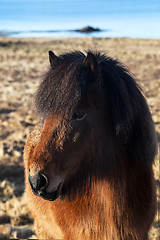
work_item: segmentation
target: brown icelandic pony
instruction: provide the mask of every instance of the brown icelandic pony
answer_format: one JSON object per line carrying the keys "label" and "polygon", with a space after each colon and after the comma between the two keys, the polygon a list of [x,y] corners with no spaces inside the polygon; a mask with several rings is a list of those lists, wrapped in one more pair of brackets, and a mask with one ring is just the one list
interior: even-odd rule
{"label": "brown icelandic pony", "polygon": [[74,52],[63,54],[58,57],[50,50],[49,57],[51,66],[39,87],[35,97],[35,102],[39,118],[39,123],[29,137],[25,147],[24,157],[25,165],[26,191],[29,204],[34,217],[37,235],[39,239],[98,240],[147,240],[149,230],[154,218],[156,206],[155,185],[152,166],[156,152],[156,136],[153,122],[146,101],[134,79],[119,62],[99,53],[88,52],[86,57],[82,52]]}

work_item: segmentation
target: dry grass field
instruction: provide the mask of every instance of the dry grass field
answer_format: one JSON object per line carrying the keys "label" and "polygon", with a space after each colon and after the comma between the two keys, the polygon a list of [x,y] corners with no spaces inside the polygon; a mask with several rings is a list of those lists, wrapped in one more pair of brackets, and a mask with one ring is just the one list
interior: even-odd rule
{"label": "dry grass field", "polygon": [[[33,223],[27,204],[25,200],[24,187],[23,150],[27,136],[36,123],[37,119],[36,115],[34,115],[33,96],[40,81],[44,73],[47,69],[49,65],[48,56],[48,50],[51,50],[58,54],[66,51],[77,50],[83,51],[88,49],[97,50],[107,53],[110,56],[118,59],[126,65],[134,75],[144,92],[151,110],[155,124],[160,146],[160,40],[152,39],[105,38],[70,38],[38,39],[18,39],[4,38],[0,37],[0,239],[9,239],[13,238],[24,239],[35,239]],[[157,153],[154,169],[157,187],[157,195],[159,208],[160,210],[160,159]],[[158,218],[158,212],[150,232],[150,240],[156,240],[160,239],[160,211]]]}

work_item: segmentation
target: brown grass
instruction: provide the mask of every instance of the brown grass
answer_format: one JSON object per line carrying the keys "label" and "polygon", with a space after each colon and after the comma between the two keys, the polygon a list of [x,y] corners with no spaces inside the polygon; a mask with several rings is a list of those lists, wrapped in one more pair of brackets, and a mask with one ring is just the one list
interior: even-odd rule
{"label": "brown grass", "polygon": [[[35,124],[37,120],[33,110],[33,95],[43,74],[47,69],[49,65],[48,58],[48,50],[53,50],[57,55],[65,51],[78,50],[82,51],[89,49],[96,50],[108,53],[109,56],[117,58],[126,65],[132,72],[143,90],[149,104],[156,127],[160,145],[160,40],[150,39],[105,38],[75,38],[33,39],[14,39],[1,37],[0,42],[0,99],[0,178],[0,237],[17,238],[35,238],[33,225],[29,210],[25,200],[24,192],[23,159],[23,148],[28,134]],[[160,211],[158,217],[158,211],[150,233],[150,240],[156,240],[160,239]],[[160,208],[160,159],[157,153],[154,169],[157,187],[159,210]]]}

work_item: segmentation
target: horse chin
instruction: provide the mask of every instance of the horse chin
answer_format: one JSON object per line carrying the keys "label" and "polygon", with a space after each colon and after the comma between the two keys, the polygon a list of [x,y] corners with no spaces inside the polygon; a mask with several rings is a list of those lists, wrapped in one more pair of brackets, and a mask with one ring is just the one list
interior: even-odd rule
{"label": "horse chin", "polygon": [[62,183],[60,183],[56,191],[52,192],[47,192],[44,190],[36,191],[32,189],[32,191],[36,196],[40,197],[45,200],[52,201],[56,200],[60,195],[61,193]]}

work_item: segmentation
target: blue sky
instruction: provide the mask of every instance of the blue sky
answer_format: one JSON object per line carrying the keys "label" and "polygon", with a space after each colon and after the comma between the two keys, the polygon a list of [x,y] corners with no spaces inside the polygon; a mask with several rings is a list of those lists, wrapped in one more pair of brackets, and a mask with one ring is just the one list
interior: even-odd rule
{"label": "blue sky", "polygon": [[160,0],[136,0],[132,1],[126,0],[78,0],[80,1],[74,0],[0,0],[0,31],[5,30],[44,30],[68,30],[78,28],[88,25],[92,25],[92,26],[110,30],[118,34],[125,35],[123,34],[135,36],[137,31],[137,36],[144,35],[145,37],[150,35],[157,36],[160,28]]}

